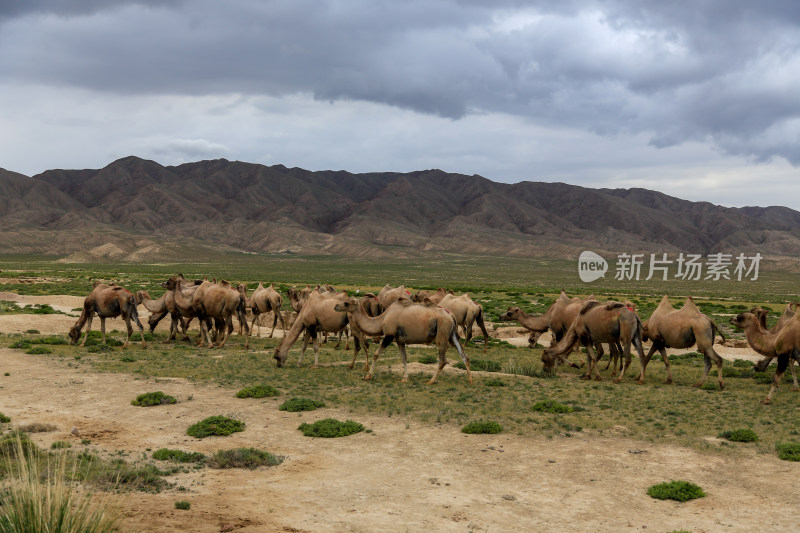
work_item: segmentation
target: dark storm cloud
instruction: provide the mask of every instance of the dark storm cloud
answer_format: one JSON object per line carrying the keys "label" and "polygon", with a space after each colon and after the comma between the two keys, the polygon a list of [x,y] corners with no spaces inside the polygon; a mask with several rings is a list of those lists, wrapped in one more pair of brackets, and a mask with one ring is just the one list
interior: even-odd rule
{"label": "dark storm cloud", "polygon": [[642,1],[492,2],[442,0],[421,2],[333,1],[263,2],[259,1],[115,2],[75,0],[57,3],[38,1],[0,8],[0,49],[16,51],[0,56],[0,67],[8,80],[76,86],[117,93],[196,94],[239,93],[277,95],[308,93],[321,100],[364,100],[454,119],[477,113],[509,113],[543,125],[572,127],[607,135],[645,132],[655,147],[668,147],[689,141],[712,142],[724,152],[765,160],[778,156],[800,165],[800,2],[754,2],[740,0],[647,2]]}

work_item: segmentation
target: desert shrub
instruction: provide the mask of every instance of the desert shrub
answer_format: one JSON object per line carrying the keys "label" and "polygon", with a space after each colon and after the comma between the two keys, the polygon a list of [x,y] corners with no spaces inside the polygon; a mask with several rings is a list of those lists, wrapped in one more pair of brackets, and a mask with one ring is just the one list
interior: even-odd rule
{"label": "desert shrub", "polygon": [[702,489],[698,485],[685,481],[673,481],[675,480],[651,486],[647,489],[647,494],[653,498],[662,500],[669,499],[684,502],[692,499],[704,497],[706,495]]}
{"label": "desert shrub", "polygon": [[13,349],[26,349],[26,350],[31,348],[31,342],[28,340],[18,340],[11,344],[9,347]]}
{"label": "desert shrub", "polygon": [[503,428],[499,423],[492,421],[487,421],[474,421],[469,423],[462,427],[461,431],[470,434],[496,434],[501,432]]}
{"label": "desert shrub", "polygon": [[751,429],[744,428],[730,431],[725,431],[720,433],[719,437],[724,438],[730,441],[737,442],[754,442],[758,440],[758,435]]}
{"label": "desert shrub", "polygon": [[182,510],[190,510],[191,506],[190,502],[186,501],[176,501],[174,505],[175,509]]}
{"label": "desert shrub", "polygon": [[306,436],[326,438],[331,438],[348,436],[362,431],[366,428],[361,424],[350,420],[343,422],[332,418],[328,418],[312,423],[314,424],[302,423],[298,428]]}
{"label": "desert shrub", "polygon": [[72,444],[66,441],[55,441],[51,443],[51,448],[54,449],[62,449],[71,448]]}
{"label": "desert shrub", "polygon": [[[490,360],[474,359],[470,359],[470,369],[476,371],[499,372],[502,368],[500,364],[494,361]],[[455,368],[466,369],[466,367],[463,362],[459,361],[453,365]]]}
{"label": "desert shrub", "polygon": [[279,410],[291,412],[308,411],[312,411],[318,408],[325,407],[325,403],[321,401],[304,398],[291,398],[279,406]]}
{"label": "desert shrub", "polygon": [[18,426],[19,431],[26,433],[34,433],[51,432],[56,430],[58,428],[54,424],[46,423],[41,423],[38,422],[29,424]]}
{"label": "desert shrub", "polygon": [[744,359],[737,359],[733,361],[733,366],[739,368],[753,368],[754,365],[752,361]]}
{"label": "desert shrub", "polygon": [[438,363],[438,357],[434,355],[428,354],[424,354],[418,358],[418,362],[424,364],[433,364]]}
{"label": "desert shrub", "polygon": [[13,459],[19,457],[20,452],[24,453],[25,458],[40,453],[35,443],[32,442],[27,434],[17,431],[12,431],[0,437],[0,458],[6,458]]}
{"label": "desert shrub", "polygon": [[170,461],[184,463],[199,463],[205,461],[205,455],[199,452],[186,452],[181,450],[162,448],[152,453],[153,459],[158,460]]}
{"label": "desert shrub", "polygon": [[245,423],[241,421],[220,415],[216,415],[207,418],[191,426],[187,430],[187,435],[199,438],[203,438],[214,435],[221,436],[227,436],[235,432],[245,431]]}
{"label": "desert shrub", "polygon": [[35,346],[28,349],[24,352],[27,354],[51,354],[52,350],[44,346]]}
{"label": "desert shrub", "polygon": [[172,396],[164,394],[162,391],[154,391],[156,392],[145,393],[138,396],[131,403],[132,405],[145,407],[166,404],[174,404],[178,401]]}
{"label": "desert shrub", "polygon": [[777,452],[780,459],[795,462],[800,461],[800,444],[796,443],[777,443],[776,448]]}
{"label": "desert shrub", "polygon": [[565,405],[553,400],[544,400],[536,403],[532,406],[532,410],[537,412],[558,413],[569,413],[575,410],[573,407]]}
{"label": "desert shrub", "polygon": [[0,423],[7,423],[11,421],[11,418],[1,412],[0,413]]}
{"label": "desert shrub", "polygon": [[506,384],[502,379],[496,378],[489,378],[483,383],[487,386],[493,386],[491,387],[500,386],[498,387],[506,386]]}
{"label": "desert shrub", "polygon": [[277,456],[271,453],[253,448],[239,448],[230,450],[222,450],[218,451],[209,458],[208,463],[209,467],[221,469],[228,468],[243,468],[254,469],[263,466],[275,466],[281,464],[284,459],[282,456]]}
{"label": "desert shrub", "polygon": [[281,393],[271,385],[258,385],[254,386],[246,387],[236,393],[236,398],[260,398],[277,396]]}
{"label": "desert shrub", "polygon": [[522,375],[530,377],[540,378],[549,377],[549,375],[543,372],[540,366],[534,364],[528,363],[512,362],[507,365],[504,370],[505,373],[517,375]]}

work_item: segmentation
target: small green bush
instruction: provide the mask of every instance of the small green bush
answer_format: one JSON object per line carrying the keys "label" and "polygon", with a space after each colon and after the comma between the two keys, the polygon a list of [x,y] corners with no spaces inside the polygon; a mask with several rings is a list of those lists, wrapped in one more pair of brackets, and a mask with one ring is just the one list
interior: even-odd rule
{"label": "small green bush", "polygon": [[473,421],[462,427],[461,431],[470,434],[495,434],[500,433],[503,429],[499,423],[492,421]]}
{"label": "small green bush", "polygon": [[720,433],[719,437],[724,438],[730,441],[737,442],[754,442],[758,440],[758,435],[751,429],[744,428],[730,431],[725,431]]}
{"label": "small green bush", "polygon": [[176,501],[174,505],[175,505],[175,509],[182,510],[190,510],[191,506],[190,502],[186,501]]}
{"label": "small green bush", "polygon": [[[474,359],[470,359],[470,369],[474,371],[500,372],[502,368],[500,364],[494,361],[490,360]],[[462,369],[462,370],[467,368],[463,362],[460,361],[452,365],[456,368]]]}
{"label": "small green bush", "polygon": [[737,359],[733,361],[733,366],[739,368],[748,368],[752,369],[754,365],[752,361],[744,359]]}
{"label": "small green bush", "polygon": [[27,354],[51,354],[52,350],[44,346],[35,346],[28,349],[24,352]]}
{"label": "small green bush", "polygon": [[7,423],[11,421],[11,418],[1,412],[0,413],[0,423]]}
{"label": "small green bush", "polygon": [[53,449],[60,449],[71,448],[72,444],[66,441],[53,441],[51,445],[52,450]]}
{"label": "small green bush", "polygon": [[664,500],[669,499],[684,502],[692,499],[704,497],[706,495],[702,489],[698,485],[685,481],[676,481],[672,481],[654,485],[648,488],[647,494],[656,499]]}
{"label": "small green bush", "polygon": [[31,348],[31,342],[27,340],[20,340],[11,344],[9,347],[13,349],[24,349],[26,350]]}
{"label": "small green bush", "polygon": [[271,385],[258,385],[254,386],[246,387],[236,393],[236,398],[260,398],[277,396],[281,393]]}
{"label": "small green bush", "polygon": [[241,421],[220,415],[216,415],[207,418],[191,426],[187,430],[187,435],[199,438],[203,438],[214,435],[219,436],[227,436],[235,432],[240,432],[245,430],[245,423]]}
{"label": "small green bush", "polygon": [[433,364],[438,363],[439,360],[438,357],[430,354],[427,354],[423,355],[418,358],[418,362],[424,364]]}
{"label": "small green bush", "polygon": [[132,405],[146,407],[167,404],[174,404],[178,401],[172,396],[164,394],[162,391],[157,391],[139,395],[136,399],[131,402]]}
{"label": "small green bush", "polygon": [[489,378],[483,383],[487,386],[498,387],[506,386],[506,383],[502,380],[498,378]]}
{"label": "small green bush", "polygon": [[205,455],[199,452],[186,452],[181,450],[162,448],[152,453],[153,459],[158,460],[170,461],[184,463],[197,463],[205,461]]}
{"label": "small green bush", "polygon": [[543,401],[540,401],[534,404],[532,408],[533,411],[541,412],[556,413],[569,413],[575,410],[573,407],[562,404],[553,400],[547,400]]}
{"label": "small green bush", "polygon": [[243,468],[254,469],[263,466],[275,466],[281,464],[284,459],[282,456],[277,456],[271,453],[253,448],[238,448],[230,450],[221,450],[212,455],[208,461],[208,466],[219,469],[230,468]]}
{"label": "small green bush", "polygon": [[507,365],[504,371],[505,373],[517,375],[522,375],[530,377],[538,378],[553,377],[548,374],[545,374],[540,366],[528,363],[513,362]]}
{"label": "small green bush", "polygon": [[778,452],[779,459],[796,462],[800,461],[800,444],[796,443],[779,443],[775,445]]}
{"label": "small green bush", "polygon": [[304,398],[293,398],[286,401],[279,406],[279,410],[291,412],[308,411],[312,411],[325,406],[325,402],[321,401]]}
{"label": "small green bush", "polygon": [[362,431],[366,428],[361,424],[350,420],[343,422],[332,418],[316,421],[313,424],[303,423],[297,428],[306,436],[326,438],[332,438],[348,436]]}

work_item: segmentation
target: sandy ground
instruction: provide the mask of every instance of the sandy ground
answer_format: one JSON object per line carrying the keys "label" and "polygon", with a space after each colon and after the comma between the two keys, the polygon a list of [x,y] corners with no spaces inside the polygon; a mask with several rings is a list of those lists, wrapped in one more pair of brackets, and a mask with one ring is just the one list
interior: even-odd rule
{"label": "sandy ground", "polygon": [[[90,439],[93,448],[110,452],[125,450],[133,457],[163,447],[208,453],[236,447],[258,447],[287,457],[281,466],[253,470],[202,470],[169,478],[187,491],[169,490],[156,494],[137,493],[121,496],[129,531],[251,532],[428,531],[675,531],[798,531],[793,510],[800,508],[800,498],[795,489],[800,465],[745,452],[738,457],[708,455],[672,445],[646,443],[627,438],[623,420],[616,436],[579,435],[552,439],[511,435],[464,435],[454,426],[425,425],[406,418],[360,415],[356,418],[373,431],[339,439],[304,438],[297,429],[300,422],[332,417],[344,420],[352,415],[333,407],[299,415],[277,411],[281,399],[235,399],[233,390],[176,379],[145,380],[132,375],[87,373],[43,356],[34,356],[3,348],[0,352],[0,410],[18,424],[37,422],[56,424],[58,430],[33,436],[45,448],[54,440],[67,440],[79,448],[81,439]],[[7,333],[35,328],[44,333],[63,333],[76,319],[59,315],[0,315],[0,331]],[[654,500],[645,494],[649,485],[673,479],[687,479],[703,487],[708,497],[684,503]],[[188,425],[215,414],[234,416],[248,423],[245,432],[199,440],[184,435]],[[140,409],[129,404],[136,395],[159,389],[180,399],[176,405]],[[80,297],[24,297],[23,303],[48,303],[67,312],[80,305]],[[174,501],[190,500],[190,511],[175,510]],[[109,328],[123,329],[122,321],[111,321]]]}

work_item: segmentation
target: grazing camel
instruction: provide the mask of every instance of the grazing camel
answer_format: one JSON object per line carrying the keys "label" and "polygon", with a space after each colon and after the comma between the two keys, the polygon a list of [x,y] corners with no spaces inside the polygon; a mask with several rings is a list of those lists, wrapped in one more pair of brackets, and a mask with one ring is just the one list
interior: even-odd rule
{"label": "grazing camel", "polygon": [[529,339],[532,348],[538,340],[538,339],[549,327],[549,314],[553,307],[552,305],[544,315],[535,316],[527,313],[518,307],[509,307],[506,312],[499,316],[499,321],[516,321],[527,330],[531,332],[531,340]]}
{"label": "grazing camel", "polygon": [[652,340],[652,345],[644,361],[638,382],[643,383],[647,364],[655,352],[659,351],[666,367],[667,373],[666,384],[672,384],[672,373],[666,348],[688,348],[696,344],[698,351],[704,355],[704,373],[699,382],[695,383],[694,387],[701,387],[708,375],[713,361],[717,365],[718,373],[718,381],[720,389],[724,389],[722,370],[723,358],[716,353],[713,346],[715,332],[720,334],[724,341],[725,337],[714,321],[701,312],[690,295],[680,310],[674,309],[670,302],[669,297],[665,295],[657,308],[643,325],[642,340]]}
{"label": "grazing camel", "polygon": [[641,339],[641,331],[642,325],[638,315],[622,302],[601,303],[595,300],[591,300],[584,303],[578,315],[561,340],[544,351],[542,357],[545,371],[552,371],[557,359],[570,352],[580,343],[586,348],[588,373],[583,379],[591,379],[593,373],[597,381],[602,380],[597,367],[598,356],[593,347],[595,343],[620,343],[624,353],[624,364],[620,365],[621,370],[614,382],[619,384],[631,362],[631,343],[636,347],[641,364],[645,362]]}
{"label": "grazing camel", "polygon": [[[800,363],[800,313],[796,313],[794,317],[790,320],[777,332],[769,332],[762,327],[758,316],[752,313],[744,312],[730,319],[731,324],[744,330],[749,345],[758,353],[771,359],[777,357],[778,365],[768,396],[761,403],[767,405],[771,403],[771,399],[778,387],[786,369],[793,360]],[[794,390],[798,390],[796,378],[794,384]]]}
{"label": "grazing camel", "polygon": [[471,340],[473,332],[473,325],[477,323],[484,337],[483,353],[487,353],[487,349],[489,341],[489,336],[485,326],[482,306],[474,301],[466,293],[460,296],[455,296],[451,294],[446,294],[437,304],[451,313],[455,319],[458,325],[464,328],[465,338],[465,343]]}
{"label": "grazing camel", "polygon": [[127,347],[133,331],[131,324],[132,319],[139,328],[142,338],[142,347],[146,349],[146,343],[143,333],[143,327],[139,319],[135,297],[130,291],[114,284],[109,285],[101,283],[95,283],[93,289],[84,301],[82,313],[76,323],[69,331],[70,344],[77,344],[82,328],[86,323],[86,333],[80,345],[85,346],[91,327],[93,317],[96,313],[100,318],[101,322],[102,342],[106,344],[106,337],[105,322],[106,318],[114,318],[121,315],[125,321],[127,329],[127,335],[123,348]]}
{"label": "grazing camel", "polygon": [[380,291],[377,296],[377,297],[384,311],[401,297],[410,298],[410,293],[404,285],[394,288],[387,284]]}
{"label": "grazing camel", "polygon": [[197,317],[200,323],[201,333],[197,346],[204,346],[207,339],[209,347],[215,347],[211,337],[209,324],[210,319],[214,319],[218,325],[223,325],[222,331],[217,334],[222,337],[217,346],[223,347],[231,331],[233,331],[232,316],[236,315],[240,324],[244,324],[245,336],[245,349],[249,347],[249,329],[246,323],[245,302],[240,293],[226,282],[218,283],[204,281],[194,289],[193,294],[187,296],[182,287],[179,279],[174,277],[161,284],[168,290],[172,291],[176,304],[183,315],[184,309],[189,310]]}
{"label": "grazing camel", "polygon": [[[285,336],[286,331],[286,326],[281,311],[283,302],[283,298],[274,288],[274,284],[270,284],[268,287],[264,288],[262,283],[260,283],[248,300],[247,298],[247,306],[251,308],[253,315],[253,320],[251,326],[251,331],[261,314],[272,312],[274,316],[272,329],[268,337],[273,339],[274,330],[279,319]],[[244,290],[246,296],[246,285],[242,284],[239,287]],[[258,331],[260,334],[260,320],[258,320]]]}
{"label": "grazing camel", "polygon": [[339,312],[346,313],[360,331],[367,335],[375,336],[380,335],[384,336],[380,346],[374,355],[372,364],[364,379],[368,380],[372,379],[378,358],[384,349],[390,345],[393,341],[397,343],[403,362],[403,375],[400,382],[408,382],[406,344],[428,344],[435,343],[439,351],[439,365],[434,375],[426,384],[435,384],[447,361],[445,354],[449,344],[455,347],[466,367],[468,382],[472,383],[469,360],[460,343],[457,333],[457,325],[452,315],[428,299],[423,304],[417,304],[406,298],[400,298],[380,315],[376,317],[368,317],[363,304],[351,299],[337,304],[334,309]]}
{"label": "grazing camel", "polygon": [[301,333],[305,332],[301,353],[298,363],[300,367],[310,339],[313,341],[315,360],[313,368],[318,367],[318,357],[320,343],[318,333],[325,332],[338,333],[348,324],[347,316],[333,310],[334,306],[348,297],[346,292],[321,294],[317,289],[310,292],[296,319],[276,349],[274,357],[278,367],[282,367],[287,359],[290,348],[299,337]]}
{"label": "grazing camel", "polygon": [[[750,312],[757,316],[760,324],[763,329],[772,333],[776,333],[781,330],[786,323],[794,317],[796,308],[800,303],[789,303],[786,307],[776,323],[771,328],[767,328],[767,322],[768,310],[759,306],[752,308]],[[761,372],[765,372],[772,360],[772,357],[765,357],[755,364],[755,370]],[[790,361],[789,366],[796,386],[797,382],[794,362]]]}
{"label": "grazing camel", "polygon": [[150,333],[154,332],[157,325],[165,316],[170,315],[171,318],[170,331],[168,338],[164,341],[166,343],[174,339],[177,334],[179,322],[184,340],[189,340],[187,333],[189,323],[191,322],[192,318],[184,319],[180,314],[174,301],[174,297],[171,291],[166,291],[162,296],[155,300],[152,299],[147,291],[141,290],[136,292],[136,300],[137,304],[142,304],[152,314],[148,319],[149,329]]}

